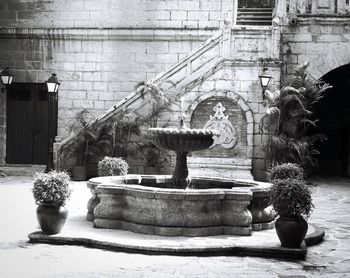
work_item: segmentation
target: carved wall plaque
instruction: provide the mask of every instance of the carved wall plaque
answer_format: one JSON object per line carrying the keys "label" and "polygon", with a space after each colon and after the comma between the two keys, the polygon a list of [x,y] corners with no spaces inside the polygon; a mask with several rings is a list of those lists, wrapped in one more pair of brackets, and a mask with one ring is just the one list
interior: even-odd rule
{"label": "carved wall plaque", "polygon": [[215,145],[220,145],[226,149],[231,149],[236,145],[237,141],[237,133],[235,128],[232,123],[228,120],[229,116],[224,114],[225,109],[220,101],[213,109],[215,112],[214,116],[210,116],[210,120],[204,125],[203,129],[215,129],[220,132],[220,136],[214,137],[214,142],[210,148],[217,146]]}
{"label": "carved wall plaque", "polygon": [[214,128],[223,134],[219,138],[215,139],[214,143],[209,149],[192,153],[191,156],[196,157],[244,158],[247,156],[247,122],[245,114],[241,107],[237,104],[237,100],[225,97],[217,96],[212,96],[198,103],[191,116],[190,127],[199,129],[206,128]]}

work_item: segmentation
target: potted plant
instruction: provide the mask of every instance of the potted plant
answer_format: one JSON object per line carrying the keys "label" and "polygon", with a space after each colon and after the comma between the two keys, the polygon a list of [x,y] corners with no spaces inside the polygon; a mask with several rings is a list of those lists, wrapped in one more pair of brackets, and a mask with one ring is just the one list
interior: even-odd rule
{"label": "potted plant", "polygon": [[168,163],[167,158],[168,153],[166,151],[156,147],[153,143],[149,142],[146,143],[141,145],[139,145],[139,150],[142,155],[140,157],[144,162],[144,174],[148,174],[151,175],[156,174],[160,174],[164,168],[165,164],[167,164]]}
{"label": "potted plant", "polygon": [[317,103],[321,100],[325,91],[332,87],[330,85],[320,80],[314,81],[307,73],[308,63],[295,68],[294,72],[281,89],[273,91],[266,90],[265,97],[267,108],[266,113],[263,117],[260,123],[260,130],[268,132],[268,139],[265,148],[268,155],[267,160],[272,164],[288,162],[299,164],[307,174],[317,163],[316,157],[319,153],[317,149],[317,143],[325,141],[327,137],[323,134],[312,134],[312,128],[316,126],[318,121],[314,116],[313,112]]}
{"label": "potted plant", "polygon": [[292,163],[283,163],[281,164],[275,165],[275,166],[269,169],[268,174],[270,181],[272,181],[290,178],[303,180],[304,178],[304,173],[303,168],[301,168],[298,164]]}
{"label": "potted plant", "polygon": [[69,187],[70,176],[65,172],[50,171],[49,173],[35,173],[34,178],[34,185],[32,190],[35,202],[38,206],[36,211],[39,224],[43,233],[48,235],[52,234],[56,234],[60,232],[66,220],[68,213],[64,206],[71,194]]}
{"label": "potted plant", "polygon": [[71,173],[72,171],[72,179],[76,181],[82,181],[87,179],[87,160],[89,152],[89,147],[91,143],[95,138],[94,134],[88,130],[88,126],[89,126],[93,119],[91,114],[88,110],[84,109],[77,113],[75,117],[74,121],[70,128],[70,132],[72,132],[78,136],[78,138],[76,141],[74,154],[76,158],[76,164],[72,166]]}
{"label": "potted plant", "polygon": [[298,179],[289,178],[285,179],[277,179],[273,181],[272,194],[271,198],[274,209],[279,217],[277,219],[275,223],[276,232],[281,242],[282,247],[300,248],[300,246],[306,235],[308,227],[306,220],[310,215],[313,205],[310,191],[303,179]]}
{"label": "potted plant", "polygon": [[128,170],[128,166],[127,162],[123,159],[119,157],[111,157],[105,156],[98,164],[98,175],[101,176],[109,176],[122,175],[126,175]]}

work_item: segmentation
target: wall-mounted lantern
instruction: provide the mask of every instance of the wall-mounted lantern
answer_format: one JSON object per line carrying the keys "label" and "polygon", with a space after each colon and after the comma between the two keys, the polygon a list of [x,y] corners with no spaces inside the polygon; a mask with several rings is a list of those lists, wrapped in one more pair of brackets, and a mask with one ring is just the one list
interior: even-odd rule
{"label": "wall-mounted lantern", "polygon": [[262,92],[263,100],[265,100],[265,91],[267,88],[272,77],[267,71],[268,71],[268,69],[265,62],[263,62],[262,65],[262,70],[258,77],[259,77],[262,89],[264,90]]}
{"label": "wall-mounted lantern", "polygon": [[11,74],[8,67],[6,67],[0,74],[2,84],[6,86],[6,85],[10,85],[12,83],[13,79],[14,76]]}
{"label": "wall-mounted lantern", "polygon": [[48,92],[52,94],[57,94],[59,86],[60,86],[60,83],[59,83],[57,78],[57,74],[53,73],[51,77],[48,79],[46,83],[47,85]]}

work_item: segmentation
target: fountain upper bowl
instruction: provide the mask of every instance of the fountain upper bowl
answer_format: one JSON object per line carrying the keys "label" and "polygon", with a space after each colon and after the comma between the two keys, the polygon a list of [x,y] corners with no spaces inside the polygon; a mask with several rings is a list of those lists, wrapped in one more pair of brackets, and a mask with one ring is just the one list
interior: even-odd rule
{"label": "fountain upper bowl", "polygon": [[180,151],[184,152],[195,151],[203,150],[208,148],[212,145],[214,141],[213,136],[218,136],[219,134],[218,130],[200,129],[178,128],[150,128],[149,131],[152,138],[153,143],[157,146],[161,148],[178,152]]}

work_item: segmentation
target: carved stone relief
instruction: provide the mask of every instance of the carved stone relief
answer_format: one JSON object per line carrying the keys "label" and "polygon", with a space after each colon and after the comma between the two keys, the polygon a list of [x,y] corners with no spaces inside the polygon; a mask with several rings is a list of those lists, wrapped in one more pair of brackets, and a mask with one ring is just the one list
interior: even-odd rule
{"label": "carved stone relief", "polygon": [[226,149],[231,149],[236,145],[237,141],[237,133],[235,128],[232,123],[228,120],[229,116],[224,114],[225,109],[220,101],[213,109],[215,112],[214,116],[210,116],[210,120],[204,125],[203,129],[215,129],[220,132],[220,136],[214,137],[214,142],[210,148],[217,146],[215,145],[220,145]]}

